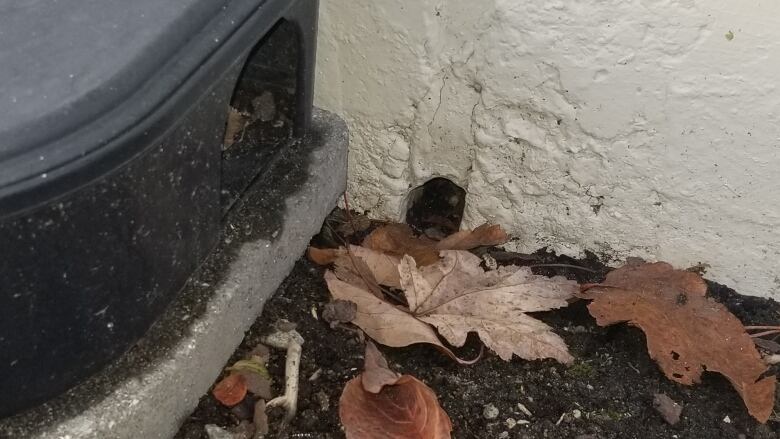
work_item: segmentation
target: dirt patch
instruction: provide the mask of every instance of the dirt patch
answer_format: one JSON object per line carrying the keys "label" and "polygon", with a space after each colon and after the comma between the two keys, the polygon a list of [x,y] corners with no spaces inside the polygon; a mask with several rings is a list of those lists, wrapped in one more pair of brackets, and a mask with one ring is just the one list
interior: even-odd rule
{"label": "dirt patch", "polygon": [[[644,334],[637,329],[621,325],[605,328],[597,327],[582,301],[565,309],[535,315],[549,324],[564,338],[577,361],[567,367],[552,361],[503,361],[490,353],[474,366],[459,366],[431,347],[422,345],[396,349],[379,347],[397,372],[414,375],[434,389],[453,422],[455,438],[741,438],[777,438],[780,421],[775,413],[767,425],[761,425],[749,416],[740,398],[727,381],[719,375],[706,373],[702,385],[685,387],[667,380],[646,352]],[[266,305],[262,315],[249,331],[231,361],[241,358],[269,331],[272,323],[281,318],[295,322],[305,341],[301,366],[301,384],[298,415],[280,437],[301,438],[343,438],[338,417],[338,400],[345,383],[360,372],[362,365],[363,346],[355,332],[341,328],[332,329],[320,318],[323,305],[329,301],[329,294],[323,278],[324,269],[302,258],[276,294]],[[541,250],[531,255],[518,256],[497,250],[480,249],[491,252],[501,262],[521,265],[562,264],[554,267],[536,267],[537,274],[563,275],[581,282],[599,282],[607,270],[593,254],[580,261]],[[182,439],[207,438],[203,425],[212,423],[229,428],[252,416],[251,403],[231,409],[223,407],[209,395],[205,395],[175,437]],[[772,300],[743,296],[724,286],[710,282],[708,294],[724,304],[746,324],[769,324],[780,320],[780,304]],[[675,426],[669,426],[652,406],[655,393],[664,393],[683,406],[681,421]],[[268,369],[276,379],[274,391],[280,394],[285,356],[275,351]],[[478,353],[478,341],[474,338],[458,353],[467,358]],[[271,432],[278,432],[279,413],[272,413]],[[579,270],[565,265],[582,266],[593,271]]]}

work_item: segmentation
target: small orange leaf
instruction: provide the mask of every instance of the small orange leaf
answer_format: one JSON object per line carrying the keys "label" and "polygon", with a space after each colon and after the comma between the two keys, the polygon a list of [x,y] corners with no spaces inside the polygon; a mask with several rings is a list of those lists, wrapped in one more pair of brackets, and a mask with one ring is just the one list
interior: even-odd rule
{"label": "small orange leaf", "polygon": [[244,399],[247,393],[247,387],[245,377],[239,373],[231,373],[214,386],[212,393],[217,400],[224,405],[230,407],[236,405]]}

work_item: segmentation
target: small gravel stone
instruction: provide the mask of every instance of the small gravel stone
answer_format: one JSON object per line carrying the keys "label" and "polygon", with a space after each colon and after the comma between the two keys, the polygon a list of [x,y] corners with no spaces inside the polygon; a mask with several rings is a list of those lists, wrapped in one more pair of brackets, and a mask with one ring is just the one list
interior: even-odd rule
{"label": "small gravel stone", "polygon": [[214,424],[208,424],[204,426],[204,427],[209,439],[233,439],[233,434],[222,428]]}
{"label": "small gravel stone", "polygon": [[505,421],[505,423],[508,429],[512,429],[517,425],[517,421],[515,419],[511,418],[507,418]]}
{"label": "small gravel stone", "polygon": [[653,406],[661,415],[665,421],[671,425],[676,425],[680,420],[682,410],[682,406],[673,400],[668,395],[661,393],[654,395]]}
{"label": "small gravel stone", "polygon": [[523,404],[521,403],[517,403],[517,408],[528,417],[533,417],[533,415],[529,409]]}
{"label": "small gravel stone", "polygon": [[507,438],[509,437],[509,433],[508,431],[504,431],[500,433],[499,432],[498,438],[503,439]]}
{"label": "small gravel stone", "polygon": [[484,418],[489,419],[489,420],[497,418],[499,414],[499,409],[493,404],[488,404],[484,406],[483,413]]}
{"label": "small gravel stone", "polygon": [[572,416],[576,419],[580,419],[582,415],[582,413],[579,409],[576,409],[572,410]]}

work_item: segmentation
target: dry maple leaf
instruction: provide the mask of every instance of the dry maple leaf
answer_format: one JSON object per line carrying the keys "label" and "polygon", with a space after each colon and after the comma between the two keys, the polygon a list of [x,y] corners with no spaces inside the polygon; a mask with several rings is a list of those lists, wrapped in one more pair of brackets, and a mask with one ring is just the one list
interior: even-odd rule
{"label": "dry maple leaf", "polygon": [[686,385],[700,382],[702,371],[719,372],[727,378],[743,399],[750,414],[761,422],[766,422],[772,412],[776,382],[775,376],[760,378],[767,368],[740,321],[722,305],[706,297],[706,284],[698,274],[675,269],[666,262],[640,264],[630,264],[610,272],[602,284],[583,286],[583,297],[593,300],[588,308],[600,326],[626,322],[643,330],[646,336],[649,354],[659,365],[668,378]]}
{"label": "dry maple leaf", "polygon": [[433,265],[418,268],[413,258],[405,256],[399,265],[400,282],[407,300],[408,308],[397,306],[375,296],[364,287],[352,284],[327,271],[325,278],[334,298],[353,301],[357,306],[357,314],[353,322],[379,343],[396,347],[406,346],[415,343],[429,343],[444,349],[431,325],[452,345],[463,346],[469,332],[476,332],[487,347],[493,350],[504,360],[509,361],[513,354],[525,359],[553,358],[565,364],[573,360],[565,344],[546,324],[529,316],[525,312],[543,311],[567,306],[567,301],[577,290],[577,284],[561,277],[551,278],[533,275],[528,267],[509,266],[486,272],[479,266],[481,259],[466,251],[442,251],[442,259]]}
{"label": "dry maple leaf", "polygon": [[[366,348],[366,361],[363,373],[346,384],[339,401],[339,414],[347,439],[447,439],[451,437],[452,424],[447,414],[441,407],[434,392],[426,385],[410,375],[398,375],[387,367],[386,361],[379,351],[369,342]],[[373,376],[369,391],[366,387],[367,378]]]}
{"label": "dry maple leaf", "polygon": [[309,258],[314,262],[320,265],[334,264],[336,272],[341,279],[354,284],[364,286],[379,296],[377,289],[379,284],[395,288],[400,288],[400,279],[397,268],[400,261],[398,257],[360,246],[350,245],[348,249],[343,247],[336,249],[320,249],[313,247],[309,247],[308,252]]}
{"label": "dry maple leaf", "polygon": [[502,244],[508,240],[508,236],[499,225],[482,225],[473,230],[463,230],[447,237],[438,242],[424,236],[415,236],[411,228],[405,224],[394,223],[380,227],[375,230],[364,239],[362,246],[371,249],[400,257],[404,255],[409,255],[413,257],[418,265],[423,266],[432,264],[439,260],[439,250],[466,250],[481,246]]}

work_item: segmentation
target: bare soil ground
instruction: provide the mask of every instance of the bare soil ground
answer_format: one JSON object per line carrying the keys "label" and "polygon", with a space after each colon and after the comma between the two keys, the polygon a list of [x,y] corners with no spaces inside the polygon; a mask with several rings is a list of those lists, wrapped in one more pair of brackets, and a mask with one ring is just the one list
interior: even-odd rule
{"label": "bare soil ground", "polygon": [[[459,366],[430,346],[420,345],[397,349],[380,347],[395,371],[418,377],[436,392],[442,405],[453,421],[455,438],[775,438],[780,437],[780,420],[776,412],[767,424],[761,425],[749,416],[741,400],[726,379],[717,374],[705,374],[704,382],[694,387],[687,387],[668,381],[647,354],[644,335],[640,330],[623,325],[605,328],[597,327],[582,301],[565,309],[535,315],[549,324],[564,338],[577,361],[567,367],[552,361],[503,361],[489,352],[474,366]],[[320,318],[322,306],[329,301],[329,293],[323,279],[324,269],[302,258],[276,294],[266,305],[262,315],[246,335],[230,362],[239,359],[260,342],[260,337],[271,331],[271,325],[280,318],[293,321],[305,339],[301,368],[301,389],[298,414],[289,427],[280,432],[280,413],[271,413],[270,437],[307,438],[340,438],[344,436],[338,419],[338,400],[345,383],[360,372],[364,347],[354,331],[342,328],[333,329]],[[511,255],[496,249],[479,249],[494,253],[501,262],[528,265],[549,263],[574,265],[590,268],[593,272],[563,267],[544,267],[534,269],[538,274],[563,275],[581,282],[599,282],[608,269],[593,255],[579,261],[540,250],[532,255]],[[203,425],[211,423],[230,428],[252,416],[252,400],[231,409],[222,406],[208,393],[175,437],[182,439],[208,438]],[[780,319],[780,304],[772,300],[742,296],[725,286],[710,283],[709,295],[723,303],[745,324],[776,324]],[[684,406],[680,424],[669,426],[652,406],[654,393],[664,393]],[[282,393],[285,354],[275,351],[269,365],[276,393]],[[474,357],[479,349],[475,338],[458,352],[465,358]],[[319,236],[314,241],[320,244],[328,237]],[[530,411],[530,417],[518,404]]]}

